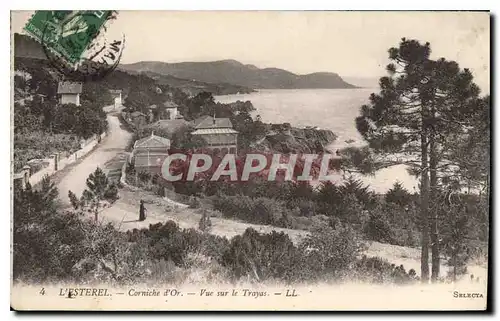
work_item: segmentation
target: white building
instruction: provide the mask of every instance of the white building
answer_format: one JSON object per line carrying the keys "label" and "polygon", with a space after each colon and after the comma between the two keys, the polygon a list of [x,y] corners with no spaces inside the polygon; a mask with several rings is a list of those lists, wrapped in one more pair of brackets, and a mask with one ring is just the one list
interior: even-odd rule
{"label": "white building", "polygon": [[74,82],[65,81],[63,82],[59,82],[58,87],[57,93],[59,96],[59,100],[60,104],[74,104],[80,107],[80,95],[82,92],[82,83],[78,83]]}
{"label": "white building", "polygon": [[113,97],[114,101],[114,107],[116,108],[122,105],[122,90],[118,89],[117,90],[111,89],[113,90],[109,90],[112,97]]}
{"label": "white building", "polygon": [[176,104],[172,101],[167,101],[162,104],[164,105],[167,115],[168,115],[167,119],[174,120],[172,119],[177,119],[178,115],[179,115],[178,110],[178,105]]}
{"label": "white building", "polygon": [[136,173],[144,170],[152,172],[160,173],[163,162],[168,155],[171,143],[169,139],[163,137],[157,136],[152,131],[151,135],[138,140],[134,144],[130,159],[136,169]]}

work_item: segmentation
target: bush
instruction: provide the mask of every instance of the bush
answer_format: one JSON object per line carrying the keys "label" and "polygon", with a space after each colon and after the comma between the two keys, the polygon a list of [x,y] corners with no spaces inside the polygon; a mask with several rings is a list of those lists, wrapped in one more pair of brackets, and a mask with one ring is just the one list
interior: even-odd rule
{"label": "bush", "polygon": [[142,238],[147,239],[148,257],[154,260],[172,261],[176,266],[186,267],[186,258],[190,253],[201,254],[219,261],[229,245],[228,239],[200,232],[193,228],[187,229],[179,229],[178,225],[172,221],[167,221],[165,224],[159,223],[149,226],[149,229],[136,230],[127,232],[128,238],[130,242],[137,242]]}
{"label": "bush", "polygon": [[418,281],[415,270],[411,269],[407,274],[403,265],[397,266],[388,262],[388,261],[379,257],[373,257],[367,258],[365,255],[355,263],[353,277],[360,281],[372,283],[385,283],[406,284]]}
{"label": "bush", "polygon": [[117,184],[113,182],[114,183],[109,184],[109,185],[106,190],[103,197],[106,201],[107,200],[112,203],[119,199],[118,192],[118,188]]}
{"label": "bush", "polygon": [[306,217],[296,216],[291,216],[289,218],[290,222],[289,226],[293,229],[308,230],[312,229],[313,223],[312,219]]}
{"label": "bush", "polygon": [[300,243],[299,247],[301,250],[303,257],[299,270],[301,271],[303,279],[330,278],[341,279],[354,264],[357,257],[363,249],[363,245],[360,241],[358,234],[348,225],[339,225],[335,230],[329,227],[316,230],[311,233]]}
{"label": "bush", "polygon": [[148,171],[143,171],[145,170],[138,172],[138,177],[141,182],[145,183],[150,181],[152,177],[151,173]]}
{"label": "bush", "polygon": [[[160,223],[156,225],[151,225],[148,231],[145,232],[149,239],[149,251],[150,257],[158,260],[163,259],[166,261],[172,260],[171,261],[178,266],[182,266],[186,257],[189,243],[187,237],[182,234],[176,223],[172,221],[168,221],[163,225]],[[194,242],[191,238],[189,241]]]}
{"label": "bush", "polygon": [[18,171],[32,159],[41,159],[49,157],[51,154],[64,152],[71,153],[81,148],[79,140],[75,135],[69,134],[52,134],[41,131],[32,131],[34,132],[18,133],[14,135],[14,171]]}
{"label": "bush", "polygon": [[155,195],[157,195],[161,197],[165,197],[165,188],[161,185],[154,185],[154,188],[153,188],[155,192]]}
{"label": "bush", "polygon": [[314,216],[316,213],[316,204],[314,201],[303,199],[299,199],[295,201],[287,202],[287,207],[292,208],[297,208],[298,210],[298,214],[299,216],[310,217]]}
{"label": "bush", "polygon": [[200,207],[201,205],[200,201],[199,201],[198,197],[192,195],[192,196],[189,197],[189,208],[191,208],[195,209]]}
{"label": "bush", "polygon": [[297,279],[297,267],[300,261],[301,256],[298,248],[294,246],[288,235],[282,232],[278,233],[274,231],[269,234],[260,234],[252,228],[248,228],[242,235],[235,236],[231,241],[229,249],[224,254],[222,258],[221,265],[228,267],[232,272],[237,280],[242,277],[249,277],[258,281],[262,281],[272,279],[276,280],[291,281]]}
{"label": "bush", "polygon": [[225,218],[237,218],[249,223],[262,224],[268,224],[278,226],[284,226],[286,217],[284,213],[285,209],[281,202],[276,200],[262,197],[257,198],[253,198],[246,196],[231,196],[221,195],[223,196],[215,197],[213,203],[214,209],[220,211]]}
{"label": "bush", "polygon": [[210,219],[210,217],[206,211],[204,211],[199,221],[199,229],[203,232],[207,232],[211,229],[212,225],[212,223]]}

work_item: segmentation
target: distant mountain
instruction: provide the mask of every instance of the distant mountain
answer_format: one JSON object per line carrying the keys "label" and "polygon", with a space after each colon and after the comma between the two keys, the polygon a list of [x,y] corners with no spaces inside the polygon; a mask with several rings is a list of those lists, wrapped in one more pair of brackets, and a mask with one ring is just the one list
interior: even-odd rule
{"label": "distant mountain", "polygon": [[[178,88],[191,95],[195,95],[200,92],[205,91],[211,92],[215,95],[221,95],[241,93],[249,93],[253,91],[252,89],[244,86],[222,83],[210,83],[199,81],[195,81],[167,75],[163,75],[155,72],[146,72],[145,75],[153,79],[159,84],[168,85],[175,88]],[[39,60],[47,60],[47,57],[40,43],[39,43],[28,36],[21,34],[15,33],[13,39],[14,57],[25,65],[36,67],[36,61],[44,65],[46,63]],[[127,71],[127,73],[122,72],[122,73],[115,72],[115,74],[127,79],[126,74],[136,75],[140,72]]]}
{"label": "distant mountain", "polygon": [[169,75],[180,78],[212,83],[226,83],[253,88],[268,89],[294,89],[317,88],[353,88],[357,87],[344,81],[338,74],[326,72],[321,72],[302,75],[298,75],[282,69],[274,68],[268,68],[260,69],[253,65],[245,65],[235,60],[220,60],[222,61],[204,62],[193,62],[171,63],[149,61],[145,61],[129,64],[123,64],[118,67],[123,70],[137,72],[152,72],[165,75]]}
{"label": "distant mountain", "polygon": [[221,83],[213,83],[184,79],[169,75],[165,75],[154,72],[147,71],[145,72],[138,72],[127,70],[121,70],[131,74],[143,74],[155,80],[159,84],[166,85],[177,88],[190,95],[195,95],[203,91],[210,92],[215,95],[243,94],[254,92],[254,90],[250,88],[233,84]]}

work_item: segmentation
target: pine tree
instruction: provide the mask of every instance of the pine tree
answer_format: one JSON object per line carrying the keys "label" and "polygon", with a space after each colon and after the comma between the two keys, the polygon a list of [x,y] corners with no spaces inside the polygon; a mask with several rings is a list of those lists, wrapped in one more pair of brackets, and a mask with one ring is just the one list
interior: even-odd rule
{"label": "pine tree", "polygon": [[402,207],[404,207],[411,203],[411,194],[405,189],[401,183],[401,182],[397,181],[390,190],[386,193],[385,197],[385,201],[388,203],[393,203],[398,205]]}
{"label": "pine tree", "polygon": [[456,167],[448,166],[453,147],[446,142],[452,139],[463,143],[471,128],[477,124],[472,120],[477,119],[478,107],[482,100],[479,96],[479,88],[472,82],[473,78],[469,70],[461,70],[456,62],[443,59],[430,60],[430,43],[421,44],[417,41],[403,38],[398,48],[389,48],[389,57],[392,62],[387,67],[389,76],[380,78],[380,93],[370,95],[370,104],[361,107],[361,116],[356,119],[357,128],[376,155],[383,156],[377,168],[401,164],[410,165],[412,172],[420,176],[420,206],[422,230],[421,275],[423,283],[429,280],[429,270],[428,261],[430,240],[432,247],[432,280],[436,281],[439,276],[439,245],[437,211],[431,211],[434,217],[430,218],[430,205],[437,201],[433,198],[437,194],[440,177],[456,175]]}
{"label": "pine tree", "polygon": [[470,222],[464,206],[452,204],[447,210],[449,213],[449,217],[443,226],[444,232],[443,242],[444,252],[449,256],[448,264],[451,268],[451,277],[455,282],[458,276],[466,273],[466,264],[469,258],[468,243],[468,239],[470,227]]}
{"label": "pine tree", "polygon": [[68,192],[68,196],[74,208],[76,209],[80,208],[85,209],[93,213],[97,224],[98,220],[98,214],[103,205],[102,201],[107,200],[112,202],[118,200],[118,191],[115,184],[110,183],[105,173],[98,167],[94,172],[90,174],[86,181],[87,188],[83,192],[79,202],[77,199],[75,194],[71,191]]}

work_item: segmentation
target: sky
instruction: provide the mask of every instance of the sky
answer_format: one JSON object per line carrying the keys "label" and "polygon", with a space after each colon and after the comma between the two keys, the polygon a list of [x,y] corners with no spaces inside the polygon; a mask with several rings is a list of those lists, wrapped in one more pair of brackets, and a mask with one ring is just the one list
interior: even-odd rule
{"label": "sky", "polygon": [[[344,77],[377,78],[386,74],[385,67],[388,62],[387,51],[390,47],[397,46],[402,37],[431,42],[432,58],[444,57],[458,62],[462,68],[468,68],[473,72],[476,82],[484,92],[489,92],[490,64],[490,19],[488,13],[472,12],[346,12],[324,11],[189,11],[120,11],[118,17],[109,28],[109,35],[124,33],[126,44],[121,63],[147,61],[180,62],[185,61],[209,61],[227,59],[234,59],[246,64],[253,64],[260,68],[273,67],[281,68],[300,74],[315,72],[334,72]],[[12,11],[11,16],[11,32],[20,32],[34,11]]]}

